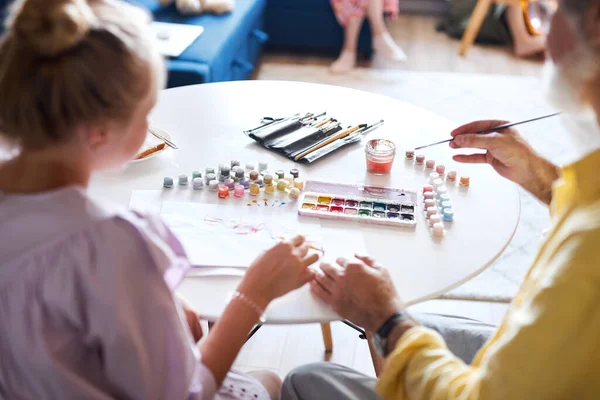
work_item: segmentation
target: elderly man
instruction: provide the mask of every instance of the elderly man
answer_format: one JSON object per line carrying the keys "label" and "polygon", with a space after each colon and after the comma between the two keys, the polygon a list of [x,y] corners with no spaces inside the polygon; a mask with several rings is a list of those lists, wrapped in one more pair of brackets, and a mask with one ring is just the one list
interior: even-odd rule
{"label": "elderly man", "polygon": [[[551,207],[553,225],[519,292],[498,329],[493,333],[490,327],[473,322],[438,316],[422,321],[407,314],[385,270],[368,257],[358,256],[355,260],[339,259],[337,265],[322,264],[322,272],[312,284],[312,291],[342,316],[375,333],[374,345],[387,360],[378,382],[344,367],[328,364],[317,364],[298,369],[289,375],[284,383],[283,399],[399,399],[600,399],[600,393],[600,196],[600,151],[596,150],[574,164],[560,170],[534,152],[515,131],[505,130],[487,135],[476,135],[471,133],[498,125],[505,121],[483,121],[464,125],[453,132],[452,148],[474,148],[486,150],[483,154],[454,156],[457,161],[469,163],[488,163],[501,175],[519,184]],[[563,110],[588,112],[600,124],[600,0],[561,0],[552,21],[548,38],[548,48],[551,58],[550,94]]]}

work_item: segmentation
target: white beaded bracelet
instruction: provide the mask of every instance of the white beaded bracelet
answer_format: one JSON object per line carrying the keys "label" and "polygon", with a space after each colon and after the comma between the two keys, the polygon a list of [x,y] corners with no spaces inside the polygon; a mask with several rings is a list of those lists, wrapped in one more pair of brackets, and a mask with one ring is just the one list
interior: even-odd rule
{"label": "white beaded bracelet", "polygon": [[258,314],[259,320],[263,325],[266,321],[265,310],[258,305],[252,300],[242,293],[238,291],[234,291],[230,297],[230,301],[237,299],[241,301],[254,310]]}

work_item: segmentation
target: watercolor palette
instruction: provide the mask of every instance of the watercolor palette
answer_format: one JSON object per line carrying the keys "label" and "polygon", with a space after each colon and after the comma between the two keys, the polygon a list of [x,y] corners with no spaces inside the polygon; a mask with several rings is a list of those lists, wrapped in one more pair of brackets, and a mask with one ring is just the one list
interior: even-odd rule
{"label": "watercolor palette", "polygon": [[298,204],[298,215],[311,216],[321,218],[354,221],[383,225],[403,227],[414,227],[416,223],[415,215],[417,206],[417,195],[415,191],[406,189],[344,184],[315,181],[306,181],[305,190]]}

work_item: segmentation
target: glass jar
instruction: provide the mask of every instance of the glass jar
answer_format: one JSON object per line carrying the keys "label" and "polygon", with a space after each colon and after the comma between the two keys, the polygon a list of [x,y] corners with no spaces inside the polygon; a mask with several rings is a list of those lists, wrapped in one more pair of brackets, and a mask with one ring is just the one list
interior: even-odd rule
{"label": "glass jar", "polygon": [[396,147],[393,142],[385,139],[373,139],[368,142],[365,147],[367,171],[376,175],[384,175],[390,173],[391,171],[396,151]]}

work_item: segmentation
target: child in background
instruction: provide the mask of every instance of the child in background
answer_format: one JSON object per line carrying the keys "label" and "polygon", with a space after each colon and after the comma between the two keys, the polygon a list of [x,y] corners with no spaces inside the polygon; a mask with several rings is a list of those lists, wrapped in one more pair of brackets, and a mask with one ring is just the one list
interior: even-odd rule
{"label": "child in background", "polygon": [[367,15],[370,25],[374,50],[376,54],[393,61],[406,61],[406,54],[394,41],[387,29],[384,19],[384,14],[387,13],[394,17],[398,16],[398,0],[331,0],[332,7],[339,23],[344,29],[344,42],[342,50],[338,58],[330,67],[331,73],[347,73],[355,67],[357,54],[358,39],[365,15]]}
{"label": "child in background", "polygon": [[243,374],[229,371],[251,328],[255,325],[270,301],[305,284],[313,277],[307,267],[316,261],[301,236],[277,245],[254,261],[211,333],[199,345],[194,342],[201,336],[196,313],[176,298],[173,291],[189,266],[181,245],[160,220],[98,202],[85,192],[92,172],[120,167],[133,158],[147,135],[147,117],[166,78],[163,61],[151,43],[146,12],[116,0],[17,0],[10,11],[0,49],[0,133],[19,150],[13,157],[0,164],[0,397],[31,399],[278,399],[280,379],[269,373]]}

